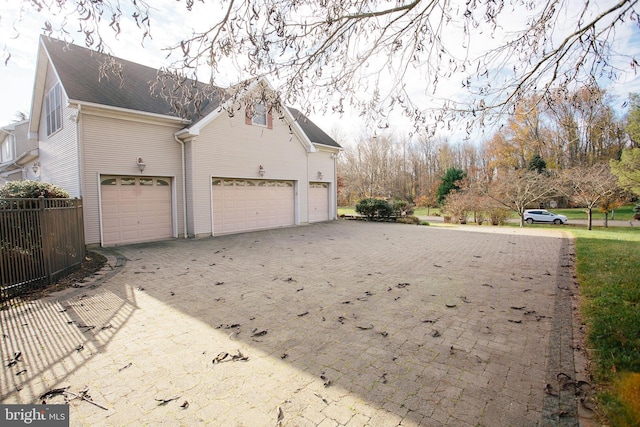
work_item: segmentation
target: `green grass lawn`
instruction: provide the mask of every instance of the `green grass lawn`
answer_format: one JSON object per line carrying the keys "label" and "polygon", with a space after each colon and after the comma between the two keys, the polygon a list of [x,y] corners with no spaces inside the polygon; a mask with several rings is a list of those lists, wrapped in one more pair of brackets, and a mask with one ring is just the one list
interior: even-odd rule
{"label": "green grass lawn", "polygon": [[[549,209],[550,211],[567,216],[569,220],[587,220],[587,214],[583,208],[573,208],[571,209]],[[615,210],[613,217],[609,213],[609,219],[628,221],[633,218],[633,204],[623,206]],[[440,208],[430,208],[427,212],[427,208],[416,208],[414,214],[416,216],[441,215]],[[354,206],[338,207],[338,215],[343,214],[356,214],[355,208]],[[596,209],[592,211],[593,220],[604,220],[604,214]],[[516,212],[511,212],[511,219],[519,218]]]}
{"label": "green grass lawn", "polygon": [[580,287],[581,311],[586,328],[588,344],[593,362],[591,370],[598,387],[598,403],[612,426],[640,425],[640,228],[622,227],[603,228],[595,227],[592,231],[574,228],[570,230],[576,238],[577,259],[576,263],[577,275]]}
{"label": "green grass lawn", "polygon": [[[574,208],[570,209],[547,209],[555,213],[567,216],[569,220],[575,220],[580,219],[587,220],[587,212],[581,208]],[[626,205],[614,210],[613,215],[609,213],[609,219],[628,221],[633,218],[633,205]],[[592,209],[592,218],[595,220],[605,220],[605,215],[597,209]]]}

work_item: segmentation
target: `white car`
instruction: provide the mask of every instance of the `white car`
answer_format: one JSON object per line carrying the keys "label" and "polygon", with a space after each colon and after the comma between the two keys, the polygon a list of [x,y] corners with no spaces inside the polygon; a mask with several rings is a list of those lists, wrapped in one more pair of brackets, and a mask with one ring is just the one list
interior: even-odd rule
{"label": "white car", "polygon": [[543,223],[565,224],[569,220],[566,216],[553,213],[543,209],[536,209],[534,210],[526,210],[524,213],[524,220],[529,224],[533,224],[534,222]]}

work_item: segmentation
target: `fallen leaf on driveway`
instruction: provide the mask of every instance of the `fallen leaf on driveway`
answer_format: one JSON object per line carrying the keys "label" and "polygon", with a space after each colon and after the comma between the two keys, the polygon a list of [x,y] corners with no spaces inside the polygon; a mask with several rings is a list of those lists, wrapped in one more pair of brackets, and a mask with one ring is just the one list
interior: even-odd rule
{"label": "fallen leaf on driveway", "polygon": [[120,371],[121,371],[128,368],[132,366],[132,363],[131,362],[126,365],[118,369]]}
{"label": "fallen leaf on driveway", "polygon": [[374,326],[372,324],[368,326],[357,326],[358,329],[363,330],[369,330],[374,328]]}
{"label": "fallen leaf on driveway", "polygon": [[163,406],[171,402],[172,401],[179,399],[180,396],[176,396],[168,399],[159,399],[157,398],[155,399],[158,403],[159,401],[158,406]]}
{"label": "fallen leaf on driveway", "polygon": [[7,367],[11,367],[17,364],[18,360],[19,362],[21,357],[21,352],[19,351],[14,353],[14,357],[8,361]]}
{"label": "fallen leaf on driveway", "polygon": [[282,407],[278,407],[277,410],[277,425],[279,426],[281,425],[283,420],[284,420],[284,414],[282,409],[280,408]]}

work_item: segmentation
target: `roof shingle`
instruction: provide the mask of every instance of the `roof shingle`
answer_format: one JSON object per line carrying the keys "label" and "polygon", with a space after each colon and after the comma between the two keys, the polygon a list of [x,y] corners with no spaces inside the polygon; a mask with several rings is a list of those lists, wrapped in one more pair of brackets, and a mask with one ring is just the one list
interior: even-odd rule
{"label": "roof shingle", "polygon": [[[197,112],[192,101],[182,112],[167,99],[160,95],[160,89],[151,91],[152,84],[158,80],[159,70],[126,60],[109,56],[86,48],[48,37],[43,36],[42,41],[66,92],[70,100],[174,117],[181,117],[195,122],[218,107],[221,97],[210,90],[211,96],[204,97]],[[291,113],[311,142],[337,148],[341,146],[297,109],[289,107]],[[205,85],[191,80],[186,81],[200,95],[204,93]],[[115,61],[122,75],[113,72],[108,66],[110,60]],[[165,87],[162,93],[166,94],[171,92],[171,87]],[[171,85],[171,80],[167,80],[167,86]]]}

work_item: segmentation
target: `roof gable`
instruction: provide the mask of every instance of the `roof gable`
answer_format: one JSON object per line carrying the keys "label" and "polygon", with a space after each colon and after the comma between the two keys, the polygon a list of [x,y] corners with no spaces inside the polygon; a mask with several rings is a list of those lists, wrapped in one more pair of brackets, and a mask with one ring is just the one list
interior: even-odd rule
{"label": "roof gable", "polygon": [[[282,118],[291,127],[291,131],[299,137],[300,141],[310,153],[316,151],[314,145],[317,144],[339,149],[342,147],[307,117],[298,110],[292,107],[282,106]],[[199,135],[202,129],[218,117],[224,114],[230,110],[236,110],[232,104],[236,103],[244,97],[256,89],[258,85],[262,85],[264,90],[271,92],[275,92],[268,81],[263,77],[243,82],[246,83],[239,86],[241,94],[236,97],[232,97],[206,116],[188,126],[180,132],[182,137]]]}

